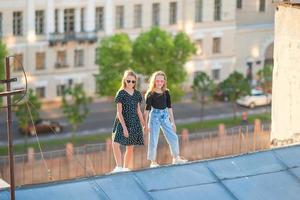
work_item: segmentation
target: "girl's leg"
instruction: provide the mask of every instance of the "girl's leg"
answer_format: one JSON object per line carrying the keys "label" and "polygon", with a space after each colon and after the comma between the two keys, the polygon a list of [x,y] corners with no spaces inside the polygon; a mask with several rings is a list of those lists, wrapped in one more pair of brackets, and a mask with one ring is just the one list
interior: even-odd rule
{"label": "girl's leg", "polygon": [[124,165],[123,167],[128,169],[131,161],[132,161],[133,157],[133,146],[126,146],[126,151],[124,157]]}
{"label": "girl's leg", "polygon": [[118,167],[122,167],[122,160],[121,155],[120,144],[115,142],[112,142],[112,147],[115,160],[117,168]]}
{"label": "girl's leg", "polygon": [[154,119],[153,120],[151,116],[150,120],[149,125],[150,132],[148,138],[148,148],[147,159],[153,162],[156,162],[157,146],[159,137],[160,125],[159,121]]}
{"label": "girl's leg", "polygon": [[169,145],[171,153],[173,158],[177,158],[179,155],[179,143],[177,134],[174,131],[170,122],[168,118],[161,120],[161,124],[164,135]]}

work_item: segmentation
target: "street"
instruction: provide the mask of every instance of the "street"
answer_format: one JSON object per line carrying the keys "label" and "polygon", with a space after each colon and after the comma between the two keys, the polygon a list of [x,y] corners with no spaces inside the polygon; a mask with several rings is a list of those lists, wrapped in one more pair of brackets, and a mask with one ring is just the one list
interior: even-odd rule
{"label": "street", "polygon": [[[79,126],[77,135],[91,134],[104,133],[110,133],[116,113],[115,103],[107,101],[103,101],[101,102],[95,102],[90,105],[90,114],[87,118],[84,123]],[[174,115],[176,120],[177,124],[182,123],[186,123],[195,121],[199,121],[201,107],[199,103],[193,102],[185,102],[183,103],[177,103],[173,104]],[[232,107],[230,103],[226,102],[216,102],[209,105],[205,105],[204,114],[204,119],[214,119],[228,117],[232,117]],[[71,127],[68,122],[63,116],[63,114],[60,108],[55,108],[53,109],[47,109],[41,111],[41,118],[46,119],[50,119],[54,121],[60,122],[63,126],[63,131],[58,134],[62,137],[69,137],[71,134]],[[2,145],[6,143],[7,139],[6,134],[6,114],[4,109],[2,108],[0,118],[0,142]],[[13,118],[13,136],[15,142],[23,140],[24,136],[23,134],[19,132],[17,122],[15,116]],[[249,109],[244,107],[238,106],[237,112],[240,113],[244,111],[254,114],[263,112],[266,110],[266,107],[260,107],[253,109]],[[39,135],[39,138],[44,139],[53,138],[57,137],[52,133],[44,133]],[[36,138],[31,137],[33,141]],[[270,105],[267,109],[270,110]]]}

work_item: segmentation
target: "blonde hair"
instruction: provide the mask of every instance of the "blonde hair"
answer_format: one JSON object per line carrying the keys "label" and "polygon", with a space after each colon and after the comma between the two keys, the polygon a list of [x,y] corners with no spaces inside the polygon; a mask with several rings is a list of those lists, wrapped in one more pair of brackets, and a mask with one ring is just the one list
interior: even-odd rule
{"label": "blonde hair", "polygon": [[134,77],[136,82],[135,83],[133,88],[136,89],[137,81],[137,77],[136,73],[132,70],[126,70],[123,75],[121,86],[118,91],[118,92],[126,87],[126,79],[128,76],[132,76]]}
{"label": "blonde hair", "polygon": [[165,81],[163,87],[162,86],[162,90],[164,93],[167,89],[167,78],[166,74],[162,71],[157,71],[153,73],[150,78],[149,85],[148,89],[145,95],[145,98],[147,98],[148,94],[153,92],[155,88],[155,80],[157,76],[163,76]]}

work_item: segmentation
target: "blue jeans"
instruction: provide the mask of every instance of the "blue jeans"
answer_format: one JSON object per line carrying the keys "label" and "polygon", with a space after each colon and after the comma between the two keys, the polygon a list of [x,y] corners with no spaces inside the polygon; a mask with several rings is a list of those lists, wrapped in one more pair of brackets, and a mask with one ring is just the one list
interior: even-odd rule
{"label": "blue jeans", "polygon": [[168,143],[173,157],[177,157],[179,154],[179,146],[178,137],[176,133],[174,131],[172,126],[170,122],[168,108],[164,109],[157,109],[151,108],[150,114],[149,117],[149,123],[148,125],[150,130],[148,146],[148,152],[147,159],[153,161],[157,160],[156,159],[157,150],[158,138],[159,140],[160,127],[162,128],[163,132],[164,135]]}

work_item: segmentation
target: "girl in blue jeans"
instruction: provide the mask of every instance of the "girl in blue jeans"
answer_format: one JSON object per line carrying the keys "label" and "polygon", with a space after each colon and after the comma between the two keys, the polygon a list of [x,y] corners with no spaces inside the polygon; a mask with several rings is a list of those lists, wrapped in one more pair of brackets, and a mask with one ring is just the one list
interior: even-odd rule
{"label": "girl in blue jeans", "polygon": [[151,161],[150,167],[158,167],[159,165],[156,160],[157,148],[160,130],[161,127],[169,145],[173,159],[173,164],[182,164],[188,161],[179,156],[179,146],[178,137],[176,133],[176,127],[174,119],[173,112],[171,105],[171,99],[169,91],[167,88],[167,78],[164,72],[158,71],[153,73],[150,79],[150,82],[148,90],[146,94],[145,122],[149,128],[146,128],[146,132],[149,133],[148,152],[147,158]]}

